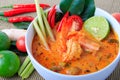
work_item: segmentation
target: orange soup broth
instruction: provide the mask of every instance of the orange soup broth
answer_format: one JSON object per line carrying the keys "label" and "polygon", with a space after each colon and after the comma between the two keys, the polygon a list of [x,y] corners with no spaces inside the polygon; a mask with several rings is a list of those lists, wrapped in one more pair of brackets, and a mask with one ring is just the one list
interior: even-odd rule
{"label": "orange soup broth", "polygon": [[[90,73],[95,72],[105,67],[113,61],[116,57],[118,53],[118,43],[109,43],[108,40],[111,39],[116,39],[117,41],[117,38],[113,32],[112,29],[106,39],[105,39],[101,41],[100,42],[101,46],[99,50],[96,52],[91,52],[93,53],[85,51],[84,51],[81,56],[80,59],[76,60],[72,60],[68,62],[71,64],[67,67],[62,68],[62,70],[58,73],[66,74],[66,70],[71,67],[76,67],[76,66],[80,68],[81,69],[81,73],[79,75],[83,74],[87,74]],[[52,42],[48,37],[47,41],[48,40],[49,47],[50,45],[50,50],[46,50],[40,43],[40,40],[37,34],[34,37],[32,46],[32,50],[34,58],[42,65],[50,70],[53,65],[54,65],[58,66],[59,64],[59,63],[63,62],[62,59],[62,54],[65,54],[63,53],[61,54],[59,50],[59,45],[58,45],[59,43],[57,38],[59,35],[56,31],[55,33],[56,41]],[[88,37],[91,37],[89,34]]]}

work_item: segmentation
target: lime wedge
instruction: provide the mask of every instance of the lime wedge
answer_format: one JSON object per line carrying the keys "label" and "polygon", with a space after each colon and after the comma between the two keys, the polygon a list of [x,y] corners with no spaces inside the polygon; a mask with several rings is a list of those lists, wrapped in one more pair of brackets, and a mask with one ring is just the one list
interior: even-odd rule
{"label": "lime wedge", "polygon": [[99,40],[99,41],[104,39],[108,34],[110,30],[109,24],[107,20],[105,20],[107,19],[101,16],[94,16],[85,21],[83,26],[86,31],[87,31],[92,35],[98,40]]}

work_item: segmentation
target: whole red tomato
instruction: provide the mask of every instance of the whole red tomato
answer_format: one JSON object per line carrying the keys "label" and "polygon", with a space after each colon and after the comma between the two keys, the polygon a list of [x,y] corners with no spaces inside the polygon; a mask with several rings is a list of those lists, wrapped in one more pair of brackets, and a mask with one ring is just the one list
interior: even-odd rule
{"label": "whole red tomato", "polygon": [[25,40],[25,36],[23,36],[19,38],[16,42],[16,46],[18,50],[22,52],[26,52]]}

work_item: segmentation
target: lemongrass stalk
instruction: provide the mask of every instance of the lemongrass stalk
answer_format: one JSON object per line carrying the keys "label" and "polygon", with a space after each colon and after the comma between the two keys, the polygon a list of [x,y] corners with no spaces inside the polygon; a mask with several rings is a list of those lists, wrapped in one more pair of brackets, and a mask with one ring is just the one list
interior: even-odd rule
{"label": "lemongrass stalk", "polygon": [[36,10],[38,18],[38,22],[40,26],[42,34],[43,34],[46,39],[46,37],[45,29],[42,18],[42,14],[40,10],[39,3],[39,1],[38,0],[34,0],[36,5]]}
{"label": "lemongrass stalk", "polygon": [[40,8],[40,9],[42,16],[46,29],[47,32],[52,41],[55,41],[55,39],[51,28],[46,17],[42,8]]}
{"label": "lemongrass stalk", "polygon": [[42,43],[45,47],[45,48],[49,50],[49,47],[45,38],[42,33],[42,32],[39,27],[36,20],[34,20],[33,23],[35,29],[39,37],[42,42],[41,45]]}
{"label": "lemongrass stalk", "polygon": [[45,11],[46,12],[44,12],[46,19],[48,15],[48,11]]}

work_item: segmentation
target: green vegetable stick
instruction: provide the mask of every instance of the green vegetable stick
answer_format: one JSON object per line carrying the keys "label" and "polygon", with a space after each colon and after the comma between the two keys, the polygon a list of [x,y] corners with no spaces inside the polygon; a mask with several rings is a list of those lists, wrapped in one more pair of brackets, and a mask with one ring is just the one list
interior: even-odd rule
{"label": "green vegetable stick", "polygon": [[22,65],[18,71],[18,72],[19,77],[24,70],[30,61],[29,57],[27,56],[25,60]]}
{"label": "green vegetable stick", "polygon": [[31,62],[30,61],[28,65],[22,73],[21,76],[23,80],[26,78],[28,78],[32,72],[33,72],[34,68]]}
{"label": "green vegetable stick", "polygon": [[36,9],[38,17],[38,22],[40,26],[42,33],[46,39],[46,35],[44,26],[42,18],[42,13],[41,13],[38,0],[34,0],[36,5]]}
{"label": "green vegetable stick", "polygon": [[45,16],[46,18],[48,14],[48,11],[46,11],[44,12]]}
{"label": "green vegetable stick", "polygon": [[43,10],[41,9],[43,8],[40,8],[41,14],[42,12],[42,17],[45,24],[46,29],[48,33],[48,34],[53,42],[54,40],[55,42],[55,39],[51,29],[49,24],[47,20]]}
{"label": "green vegetable stick", "polygon": [[45,38],[42,34],[42,33],[35,19],[33,22],[33,24],[35,29],[38,35],[42,42],[42,43],[46,48],[47,49],[49,50],[49,47]]}

